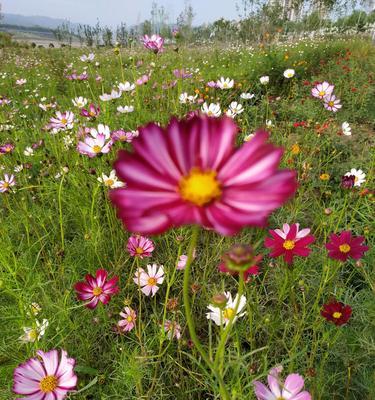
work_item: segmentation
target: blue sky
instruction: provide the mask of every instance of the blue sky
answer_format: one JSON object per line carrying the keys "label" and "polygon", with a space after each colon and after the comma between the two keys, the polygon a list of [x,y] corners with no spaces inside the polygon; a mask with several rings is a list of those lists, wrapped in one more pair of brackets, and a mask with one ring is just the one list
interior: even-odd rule
{"label": "blue sky", "polygon": [[[152,0],[0,0],[4,13],[12,13],[26,15],[34,15],[68,19],[74,22],[90,23],[94,24],[98,17],[102,24],[110,25],[114,26],[123,21],[129,24],[134,24],[150,17],[150,13]],[[194,20],[194,24],[200,24],[206,22],[211,22],[222,17],[229,19],[237,19],[236,3],[241,3],[241,0],[189,0],[194,9],[196,16]],[[158,0],[157,3],[166,7],[169,12],[171,18],[171,22],[175,22],[177,17],[183,8],[185,0]]]}

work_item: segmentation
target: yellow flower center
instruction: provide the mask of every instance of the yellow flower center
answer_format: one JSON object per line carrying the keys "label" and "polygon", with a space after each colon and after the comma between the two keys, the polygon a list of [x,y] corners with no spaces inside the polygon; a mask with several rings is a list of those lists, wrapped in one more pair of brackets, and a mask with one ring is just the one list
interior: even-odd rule
{"label": "yellow flower center", "polygon": [[285,240],[283,244],[284,249],[288,250],[292,250],[295,246],[295,242],[291,240]]}
{"label": "yellow flower center", "polygon": [[62,118],[61,121],[62,124],[66,124],[67,123],[67,119],[66,118]]}
{"label": "yellow flower center", "polygon": [[58,380],[55,376],[51,375],[44,377],[40,382],[40,390],[45,393],[49,393],[55,390],[58,385]]}
{"label": "yellow flower center", "polygon": [[226,308],[223,312],[223,317],[228,320],[231,320],[235,314],[235,312],[233,308]]}
{"label": "yellow flower center", "polygon": [[133,321],[133,317],[129,315],[126,319],[128,322],[132,322]]}
{"label": "yellow flower center", "polygon": [[343,244],[339,246],[339,250],[343,253],[348,253],[351,249],[350,245],[345,243],[346,244]]}
{"label": "yellow flower center", "polygon": [[207,204],[218,198],[221,194],[220,182],[216,178],[216,172],[211,170],[203,171],[198,168],[192,168],[189,174],[183,177],[179,184],[179,191],[183,199],[191,202],[198,206],[202,206]]}
{"label": "yellow flower center", "polygon": [[102,294],[103,290],[101,287],[95,287],[93,290],[94,297],[95,296],[100,296]]}
{"label": "yellow flower center", "polygon": [[334,102],[333,101],[329,101],[328,104],[331,108],[332,107],[334,106]]}
{"label": "yellow flower center", "polygon": [[137,247],[135,250],[136,254],[140,254],[139,255],[144,253],[143,249],[141,247]]}
{"label": "yellow flower center", "polygon": [[151,277],[148,279],[148,284],[149,286],[153,286],[156,285],[157,282],[155,278]]}
{"label": "yellow flower center", "polygon": [[95,116],[96,115],[95,111],[90,111],[89,114],[91,117]]}
{"label": "yellow flower center", "polygon": [[94,145],[92,148],[93,152],[96,153],[100,153],[101,151],[101,146],[97,145]]}
{"label": "yellow flower center", "polygon": [[33,329],[29,331],[29,338],[33,341],[37,340],[38,338],[38,331],[35,329]]}
{"label": "yellow flower center", "polygon": [[11,187],[10,186],[8,182],[4,182],[3,184],[3,188],[7,189],[7,188]]}
{"label": "yellow flower center", "polygon": [[325,96],[325,91],[320,91],[319,94],[319,96],[323,96],[321,97]]}
{"label": "yellow flower center", "polygon": [[341,317],[342,315],[342,313],[340,312],[335,312],[332,314],[333,318],[337,319]]}
{"label": "yellow flower center", "polygon": [[105,186],[111,187],[114,183],[114,180],[112,179],[107,179],[105,182]]}
{"label": "yellow flower center", "polygon": [[207,114],[209,116],[213,116],[213,112],[212,111],[208,111]]}

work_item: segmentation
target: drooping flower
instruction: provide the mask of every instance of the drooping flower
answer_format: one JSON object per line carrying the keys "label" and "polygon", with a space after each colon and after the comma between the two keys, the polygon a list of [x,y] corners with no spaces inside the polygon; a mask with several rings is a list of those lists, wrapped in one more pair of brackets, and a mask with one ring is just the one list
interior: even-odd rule
{"label": "drooping flower", "polygon": [[259,78],[261,84],[263,85],[267,85],[269,82],[269,76],[262,76],[261,78],[260,76],[260,80]]}
{"label": "drooping flower", "polygon": [[[226,299],[225,307],[218,307],[211,304],[207,307],[210,311],[206,315],[207,319],[213,320],[217,326],[223,325],[227,326],[231,320],[233,324],[238,318],[239,318],[245,315],[247,311],[243,311],[246,305],[246,298],[243,294],[239,299],[238,293],[233,300],[230,292],[225,292],[224,295]],[[237,310],[235,309],[237,305]]]}
{"label": "drooping flower", "polygon": [[340,326],[347,323],[350,318],[352,313],[352,309],[349,305],[345,305],[345,304],[341,302],[337,302],[336,300],[333,300],[328,303],[324,304],[320,314],[328,321],[333,322],[336,326]]}
{"label": "drooping flower", "polygon": [[307,228],[299,230],[299,223],[290,225],[285,222],[282,229],[268,230],[272,237],[273,238],[267,237],[265,240],[265,246],[272,249],[269,257],[276,257],[283,256],[285,261],[290,264],[293,262],[294,256],[298,256],[307,257],[311,251],[307,246],[315,241],[314,236],[309,234],[311,229]]}
{"label": "drooping flower", "polygon": [[48,327],[49,323],[47,319],[43,319],[40,323],[37,319],[35,322],[35,327],[23,327],[24,333],[21,337],[20,335],[19,339],[20,341],[26,343],[38,341],[43,336],[44,336],[47,326]]}
{"label": "drooping flower", "polygon": [[175,338],[175,339],[179,340],[181,337],[181,326],[175,321],[166,320],[164,324],[164,330],[167,334],[168,339],[171,340]]}
{"label": "drooping flower", "polygon": [[38,349],[37,354],[39,358],[32,358],[17,367],[14,371],[14,379],[13,392],[19,395],[24,395],[23,399],[38,400],[62,400],[66,398],[67,394],[75,389],[77,382],[77,377],[74,372],[75,360],[68,357],[66,350],[61,350],[61,358],[59,358],[58,350],[52,350],[46,353]]}
{"label": "drooping flower", "polygon": [[163,266],[158,266],[156,263],[151,265],[147,265],[147,273],[143,268],[139,268],[136,272],[134,279],[134,282],[140,287],[142,292],[147,296],[154,296],[159,289],[158,285],[163,283],[164,279],[164,270]]}
{"label": "drooping flower", "polygon": [[283,72],[283,76],[288,79],[292,78],[292,76],[293,78],[295,74],[295,70],[293,69],[287,69]]}
{"label": "drooping flower", "polygon": [[258,132],[254,138],[237,150],[234,146],[237,128],[234,122],[226,117],[219,119],[193,116],[189,121],[179,121],[173,118],[168,127],[164,129],[152,123],[140,129],[140,136],[133,141],[134,152],[120,151],[114,166],[118,177],[127,183],[127,189],[116,189],[110,193],[111,200],[118,208],[118,215],[124,222],[129,231],[150,234],[161,233],[172,227],[195,223],[211,228],[224,235],[232,235],[245,226],[264,226],[269,214],[289,198],[296,189],[295,173],[288,170],[277,170],[283,150],[266,143],[268,136],[266,132]]}
{"label": "drooping flower", "polygon": [[245,281],[252,275],[257,275],[259,272],[259,268],[257,264],[262,258],[262,256],[256,256],[251,246],[242,244],[235,244],[226,252],[222,256],[222,261],[219,265],[218,268],[220,272],[228,273],[232,275],[237,275],[241,272],[243,272]]}
{"label": "drooping flower", "polygon": [[163,49],[164,39],[160,36],[156,34],[152,34],[150,38],[148,35],[144,35],[141,39],[145,48],[152,51],[156,54],[157,54],[163,51]]}
{"label": "drooping flower", "polygon": [[151,257],[153,250],[154,252],[155,246],[153,242],[153,241],[146,237],[138,235],[133,235],[128,239],[127,246],[127,250],[129,251],[130,255],[134,257],[138,257],[142,259],[145,257]]}
{"label": "drooping flower", "polygon": [[233,79],[221,77],[216,83],[216,87],[220,88],[221,89],[228,89],[233,88],[234,84],[234,80]]}
{"label": "drooping flower", "polygon": [[212,103],[209,105],[208,106],[206,102],[202,105],[201,110],[203,114],[205,114],[210,117],[218,117],[221,115],[221,111],[220,104],[216,103]]}
{"label": "drooping flower", "polygon": [[119,289],[117,285],[118,280],[118,276],[115,276],[109,280],[107,280],[108,274],[107,270],[101,269],[96,270],[96,277],[92,276],[91,274],[87,274],[85,277],[86,282],[77,282],[74,286],[75,291],[76,289],[78,299],[84,301],[89,301],[85,306],[93,310],[98,305],[99,301],[104,304],[108,303],[114,294],[118,293]]}
{"label": "drooping flower", "polygon": [[334,89],[334,85],[332,85],[326,81],[319,83],[311,90],[312,97],[313,96],[320,99],[324,99],[327,95],[331,95],[332,94]]}
{"label": "drooping flower", "polygon": [[126,186],[124,182],[119,181],[116,175],[116,171],[114,170],[112,170],[108,176],[103,173],[102,173],[101,177],[98,177],[97,180],[102,183],[104,184],[104,186],[108,187],[111,189],[120,188]]}
{"label": "drooping flower", "polygon": [[254,390],[258,400],[311,400],[311,396],[309,392],[302,390],[304,386],[304,378],[298,374],[294,373],[288,375],[283,383],[279,376],[283,368],[280,366],[270,370],[267,378],[269,388],[259,381],[254,381]]}
{"label": "drooping flower", "polygon": [[10,191],[11,188],[16,185],[16,181],[14,175],[12,174],[13,175],[4,174],[4,179],[2,180],[0,180],[0,193],[4,193]]}
{"label": "drooping flower", "polygon": [[131,308],[126,306],[122,312],[120,312],[120,315],[123,319],[118,322],[118,325],[121,331],[126,332],[128,332],[132,330],[135,326],[137,315],[135,311]]}
{"label": "drooping flower", "polygon": [[348,258],[352,258],[357,260],[361,258],[366,251],[368,251],[369,247],[363,244],[365,238],[362,236],[354,237],[349,229],[348,231],[342,231],[339,235],[335,234],[330,235],[330,240],[326,245],[328,252],[328,256],[335,259],[345,262]]}
{"label": "drooping flower", "polygon": [[336,112],[343,107],[342,106],[340,103],[340,100],[336,98],[337,97],[333,94],[331,94],[324,97],[324,107],[328,110],[334,112]]}
{"label": "drooping flower", "polygon": [[80,115],[85,117],[88,118],[93,119],[97,117],[100,113],[100,108],[99,106],[95,106],[92,102],[87,109],[82,108],[81,111]]}
{"label": "drooping flower", "polygon": [[345,174],[345,176],[354,176],[354,186],[359,187],[366,181],[366,174],[360,169],[358,169],[352,168],[350,171]]}

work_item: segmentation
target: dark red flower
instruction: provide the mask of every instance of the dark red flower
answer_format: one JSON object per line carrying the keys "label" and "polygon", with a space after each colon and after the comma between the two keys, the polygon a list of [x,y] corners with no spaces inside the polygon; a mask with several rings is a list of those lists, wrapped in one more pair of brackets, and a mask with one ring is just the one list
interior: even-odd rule
{"label": "dark red flower", "polygon": [[355,182],[355,176],[353,175],[347,175],[349,176],[344,175],[341,179],[341,184],[342,188],[349,189],[353,187]]}
{"label": "dark red flower", "polygon": [[118,277],[116,276],[111,279],[107,281],[108,272],[104,269],[100,269],[96,271],[96,277],[94,277],[90,274],[87,274],[85,277],[86,282],[77,282],[74,286],[75,291],[76,289],[78,300],[89,301],[86,305],[86,307],[93,309],[97,306],[99,301],[106,305],[110,300],[112,295],[116,294],[119,290],[117,285]]}
{"label": "dark red flower", "polygon": [[330,234],[330,241],[326,245],[328,252],[329,257],[345,262],[350,257],[354,259],[360,259],[363,255],[369,248],[368,246],[362,245],[365,239],[364,236],[352,237],[350,229],[347,231],[343,231],[340,235],[334,234]]}
{"label": "dark red flower", "polygon": [[348,322],[352,314],[352,309],[349,305],[345,305],[344,303],[334,300],[330,302],[325,304],[324,304],[322,309],[321,314],[326,320],[334,323],[335,325],[340,326]]}
{"label": "dark red flower", "polygon": [[298,256],[307,257],[311,251],[307,246],[315,241],[315,237],[309,234],[311,229],[306,228],[299,231],[299,224],[298,223],[290,225],[285,223],[282,230],[278,229],[268,231],[272,236],[272,238],[268,237],[265,240],[265,246],[272,249],[269,257],[278,257],[283,255],[286,262],[290,264],[293,262],[293,257]]}

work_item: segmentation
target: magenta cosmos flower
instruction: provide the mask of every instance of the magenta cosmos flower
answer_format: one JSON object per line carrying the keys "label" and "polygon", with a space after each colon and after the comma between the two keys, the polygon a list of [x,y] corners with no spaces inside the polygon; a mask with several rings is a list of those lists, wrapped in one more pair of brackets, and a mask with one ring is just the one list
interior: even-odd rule
{"label": "magenta cosmos flower", "polygon": [[17,400],[27,399],[32,400],[61,400],[66,398],[68,392],[75,389],[77,382],[77,377],[74,372],[75,360],[67,357],[67,352],[62,349],[59,361],[58,350],[52,350],[45,353],[39,349],[36,354],[41,358],[32,358],[17,367],[14,372],[14,382],[13,389],[14,393],[26,396]]}
{"label": "magenta cosmos flower", "polygon": [[127,248],[131,256],[136,257],[138,257],[142,259],[145,257],[150,257],[152,253],[155,248],[153,241],[152,241],[146,237],[138,235],[133,235],[128,239]]}
{"label": "magenta cosmos flower", "polygon": [[293,257],[298,256],[307,257],[311,251],[307,246],[315,241],[314,236],[309,234],[311,229],[306,228],[299,231],[299,222],[290,226],[287,224],[283,224],[283,229],[268,230],[272,237],[273,238],[267,237],[265,240],[265,246],[272,249],[269,257],[278,257],[283,255],[286,262],[290,264],[293,262]]}
{"label": "magenta cosmos flower", "polygon": [[345,325],[349,320],[352,314],[352,309],[349,305],[345,305],[345,304],[341,302],[337,302],[336,300],[333,300],[328,303],[324,304],[321,311],[321,314],[327,321],[332,322],[337,326]]}
{"label": "magenta cosmos flower", "polygon": [[368,251],[369,247],[362,244],[365,239],[363,236],[353,237],[350,231],[342,231],[340,235],[334,234],[330,234],[330,241],[326,245],[328,252],[329,257],[345,262],[350,257],[354,259],[360,259],[366,251]]}
{"label": "magenta cosmos flower", "polygon": [[83,108],[81,110],[80,115],[85,117],[88,118],[93,119],[97,117],[100,113],[100,108],[99,106],[95,106],[92,102],[88,107],[87,109]]}
{"label": "magenta cosmos flower", "polygon": [[283,383],[279,377],[280,372],[282,371],[282,367],[276,367],[271,370],[268,376],[268,382],[269,388],[259,381],[254,381],[253,383],[255,387],[255,394],[258,400],[311,400],[311,396],[309,392],[302,390],[304,386],[304,378],[298,374],[293,373],[288,375],[284,383]]}
{"label": "magenta cosmos flower", "polygon": [[156,34],[153,34],[150,38],[148,35],[144,35],[141,39],[145,48],[152,51],[156,54],[163,51],[163,49],[164,39],[160,36]]}
{"label": "magenta cosmos flower", "polygon": [[96,277],[94,277],[90,274],[85,275],[86,282],[77,282],[74,286],[75,291],[76,289],[78,300],[88,301],[86,307],[93,309],[97,306],[99,301],[106,305],[114,294],[118,293],[119,289],[117,285],[118,279],[117,275],[109,280],[107,280],[108,273],[105,269],[100,269],[96,271]]}
{"label": "magenta cosmos flower", "polygon": [[234,146],[238,127],[229,117],[213,118],[205,116],[196,116],[187,121],[172,120],[164,130],[153,122],[140,130],[140,136],[133,141],[134,152],[120,151],[114,164],[117,176],[128,184],[126,190],[115,190],[110,193],[111,199],[118,209],[118,216],[122,219],[128,230],[145,234],[154,234],[161,233],[174,226],[189,224],[199,224],[225,235],[233,235],[246,225],[264,226],[269,214],[287,200],[295,191],[297,186],[294,171],[278,169],[283,150],[267,143],[268,136],[267,132],[258,132],[251,141],[246,143],[239,150]]}

